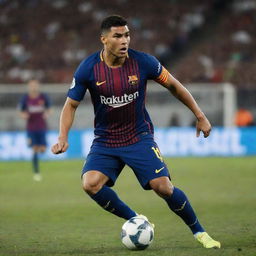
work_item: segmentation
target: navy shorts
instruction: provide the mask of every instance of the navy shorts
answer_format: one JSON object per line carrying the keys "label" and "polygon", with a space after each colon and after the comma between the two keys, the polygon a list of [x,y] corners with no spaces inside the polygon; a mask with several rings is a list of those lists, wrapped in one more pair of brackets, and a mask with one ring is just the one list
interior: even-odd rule
{"label": "navy shorts", "polygon": [[28,144],[30,147],[37,146],[46,146],[46,131],[29,131],[27,132],[28,140]]}
{"label": "navy shorts", "polygon": [[109,179],[106,185],[113,186],[115,182],[125,165],[128,165],[133,171],[142,187],[147,190],[151,189],[149,185],[149,181],[156,178],[164,176],[170,177],[168,169],[164,162],[159,150],[158,146],[152,138],[147,138],[129,146],[113,148],[108,147],[97,144],[92,144],[91,149],[88,155],[82,171],[82,175],[90,170],[96,170],[106,175]]}

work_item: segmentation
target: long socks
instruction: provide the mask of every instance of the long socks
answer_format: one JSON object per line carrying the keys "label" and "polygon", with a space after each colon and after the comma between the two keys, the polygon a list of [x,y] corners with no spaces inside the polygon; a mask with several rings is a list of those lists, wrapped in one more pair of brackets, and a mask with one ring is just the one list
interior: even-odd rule
{"label": "long socks", "polygon": [[170,197],[166,198],[165,199],[170,209],[176,214],[182,218],[182,219],[188,226],[191,230],[193,234],[197,233],[198,232],[204,232],[204,230],[202,226],[201,226],[193,209],[189,202],[188,198],[187,197],[183,191],[175,187],[173,193]]}
{"label": "long socks", "polygon": [[[166,198],[165,199],[170,209],[176,214],[182,218],[182,219],[188,226],[191,230],[193,234],[200,232],[204,232],[203,228],[199,222],[195,213],[188,199],[183,191],[175,187],[173,193],[170,197]],[[99,191],[94,195],[90,195],[91,198],[98,203],[101,207],[107,211],[127,220],[137,215],[133,210],[128,207],[125,203],[121,201],[115,192],[107,186],[103,186],[100,191]]]}
{"label": "long socks", "polygon": [[129,219],[137,215],[133,210],[128,207],[125,203],[121,201],[117,195],[113,190],[106,186],[104,186],[94,195],[90,195],[91,198],[98,203],[101,207],[107,211],[112,213],[120,217],[128,220]]}
{"label": "long socks", "polygon": [[32,158],[33,171],[35,174],[39,174],[39,160],[38,153],[36,152],[34,152]]}

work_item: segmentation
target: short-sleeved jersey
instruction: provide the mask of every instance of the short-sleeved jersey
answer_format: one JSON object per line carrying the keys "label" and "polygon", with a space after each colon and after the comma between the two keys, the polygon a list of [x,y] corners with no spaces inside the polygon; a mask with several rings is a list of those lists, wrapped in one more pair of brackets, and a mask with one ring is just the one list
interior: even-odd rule
{"label": "short-sleeved jersey", "polygon": [[94,127],[95,138],[94,143],[102,143],[106,146],[115,147],[126,146],[135,143],[140,140],[142,136],[148,134],[153,136],[153,125],[145,106],[145,101],[147,80],[156,80],[160,77],[163,68],[159,61],[154,57],[145,53],[129,49],[127,57],[124,63],[121,67],[111,68],[107,66],[103,59],[103,51],[95,53],[82,61],[76,71],[70,88],[67,94],[69,98],[78,101],[82,100],[88,88],[94,108],[95,118]]}
{"label": "short-sleeved jersey", "polygon": [[28,131],[44,131],[47,129],[47,125],[46,121],[44,117],[44,113],[50,106],[50,102],[49,97],[45,94],[41,93],[38,97],[34,98],[29,97],[29,95],[25,94],[22,98],[19,104],[19,109],[28,113],[29,117],[27,121],[26,127]]}

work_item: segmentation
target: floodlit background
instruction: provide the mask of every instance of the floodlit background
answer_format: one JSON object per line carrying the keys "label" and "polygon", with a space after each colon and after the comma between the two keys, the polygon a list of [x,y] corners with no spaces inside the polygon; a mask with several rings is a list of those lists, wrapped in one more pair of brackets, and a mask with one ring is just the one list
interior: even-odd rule
{"label": "floodlit background", "polygon": [[[53,112],[49,120],[48,145],[56,141],[59,115],[75,70],[83,59],[102,48],[99,38],[99,28],[101,20],[108,15],[117,13],[127,18],[131,32],[131,47],[151,54],[157,57],[166,68],[190,90],[216,130],[210,140],[196,140],[192,138],[187,141],[181,138],[193,136],[194,129],[161,131],[156,133],[156,138],[162,149],[163,154],[167,156],[208,155],[251,155],[256,154],[255,130],[225,129],[230,127],[255,125],[256,109],[256,49],[256,2],[252,0],[225,1],[221,0],[189,0],[137,1],[133,0],[89,1],[78,0],[72,1],[60,0],[50,1],[44,0],[10,1],[0,0],[0,50],[0,96],[1,106],[0,131],[24,131],[24,121],[17,117],[17,103],[26,90],[26,81],[33,77],[39,78],[43,84],[42,90],[50,95],[53,105]],[[181,104],[159,85],[149,81],[148,89],[147,108],[156,127],[194,127],[195,119],[191,112]],[[71,134],[70,138],[73,145],[73,137],[82,142],[76,153],[67,153],[66,158],[83,157],[87,154],[93,135],[92,130],[83,130],[92,128],[94,117],[89,92],[79,107],[73,129],[81,130],[79,135]],[[24,133],[0,133],[0,160],[18,160],[30,158],[30,152],[26,146],[26,138]],[[244,117],[242,113],[237,121],[236,113],[245,108],[251,118],[241,122]],[[54,158],[49,151],[44,157],[48,159]],[[207,150],[199,151],[202,143]],[[170,152],[170,143],[175,148]]]}
{"label": "floodlit background", "polygon": [[[106,15],[119,14],[127,18],[131,34],[131,48],[147,52],[157,57],[166,68],[190,90],[214,126],[210,138],[195,138],[194,115],[160,86],[153,82],[148,83],[147,108],[156,127],[156,139],[170,169],[175,183],[187,192],[199,214],[211,234],[223,242],[222,255],[255,255],[255,192],[256,138],[256,0],[56,0],[0,0],[0,192],[0,255],[119,255],[140,255],[136,252],[132,253],[122,248],[119,238],[119,230],[123,222],[102,211],[80,191],[80,170],[93,138],[93,113],[89,93],[79,107],[70,137],[70,150],[61,156],[52,156],[50,146],[56,141],[59,115],[75,70],[81,61],[94,52],[103,49],[99,39],[99,25]],[[150,192],[145,192],[140,188],[130,170],[126,168],[115,188],[131,206],[153,219],[157,227],[156,238],[151,248],[145,251],[145,255],[215,255],[216,251],[205,251],[196,244],[179,220],[169,212],[166,206]],[[43,182],[34,184],[30,163],[31,151],[26,145],[25,122],[18,117],[17,105],[21,97],[26,91],[26,82],[33,77],[40,79],[43,90],[51,97],[53,112],[49,119],[48,148],[41,161]],[[236,116],[242,110],[247,111],[247,119],[242,115]]]}

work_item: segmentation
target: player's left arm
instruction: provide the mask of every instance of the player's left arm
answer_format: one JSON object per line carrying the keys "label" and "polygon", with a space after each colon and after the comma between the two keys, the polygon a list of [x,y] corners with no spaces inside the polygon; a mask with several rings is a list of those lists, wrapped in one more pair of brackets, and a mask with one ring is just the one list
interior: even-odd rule
{"label": "player's left arm", "polygon": [[197,119],[196,130],[196,134],[197,138],[199,136],[201,131],[203,132],[204,136],[204,137],[208,137],[210,135],[211,129],[211,125],[207,118],[200,108],[196,102],[194,98],[188,90],[176,79],[163,67],[161,73],[155,81],[157,82],[166,88],[178,99],[192,111]]}

